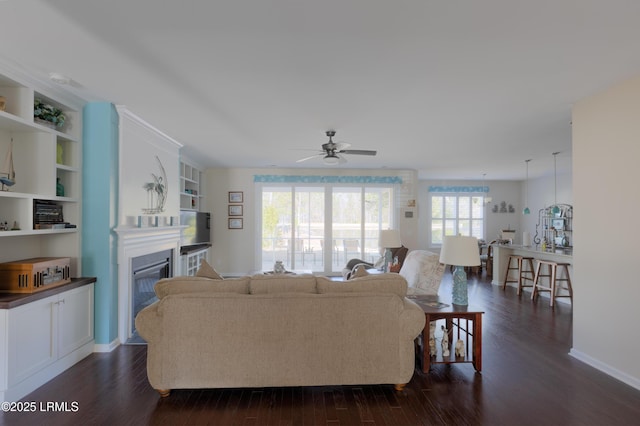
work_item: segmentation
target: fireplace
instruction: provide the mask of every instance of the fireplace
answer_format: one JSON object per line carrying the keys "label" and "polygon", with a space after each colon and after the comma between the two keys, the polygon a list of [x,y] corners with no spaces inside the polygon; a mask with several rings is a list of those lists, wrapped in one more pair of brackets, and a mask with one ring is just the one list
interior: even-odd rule
{"label": "fireplace", "polygon": [[173,276],[173,249],[166,250],[135,257],[131,259],[132,304],[132,310],[133,314],[131,324],[131,332],[135,334],[135,318],[140,311],[157,300],[154,290],[154,286],[157,281],[163,278],[168,278]]}
{"label": "fireplace", "polygon": [[172,276],[178,272],[178,267],[180,240],[180,228],[175,226],[139,228],[121,227],[115,229],[118,235],[118,339],[121,344],[128,342],[134,335],[134,325],[135,317],[140,310],[155,301],[155,294],[152,288],[158,280],[166,276]]}

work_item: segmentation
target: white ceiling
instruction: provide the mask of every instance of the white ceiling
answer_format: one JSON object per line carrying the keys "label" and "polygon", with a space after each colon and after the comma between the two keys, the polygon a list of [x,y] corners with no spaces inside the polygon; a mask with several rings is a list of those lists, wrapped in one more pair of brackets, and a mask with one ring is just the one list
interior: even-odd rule
{"label": "white ceiling", "polygon": [[640,2],[636,0],[269,0],[173,0],[0,0],[0,60],[8,61],[45,80],[51,71],[69,76],[81,87],[68,88],[87,100],[106,100],[122,105],[185,145],[184,153],[204,167],[325,167],[320,160],[296,164],[296,159],[313,154],[326,141],[325,130],[336,129],[336,141],[350,142],[353,149],[377,149],[377,157],[349,156],[348,163],[339,167],[417,169],[421,178],[470,179],[524,179],[526,159],[530,159],[530,177],[553,173],[553,152],[558,151],[558,172],[571,168],[571,104],[640,72]]}

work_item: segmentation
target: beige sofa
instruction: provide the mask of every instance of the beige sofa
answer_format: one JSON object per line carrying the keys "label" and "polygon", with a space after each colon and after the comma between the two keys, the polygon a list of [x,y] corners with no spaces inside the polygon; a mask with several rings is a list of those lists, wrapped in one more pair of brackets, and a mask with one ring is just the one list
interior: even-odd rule
{"label": "beige sofa", "polygon": [[171,389],[342,385],[357,384],[394,384],[398,390],[412,378],[415,360],[414,340],[422,331],[425,321],[424,313],[416,304],[406,298],[407,281],[399,274],[378,274],[343,282],[335,282],[323,277],[308,275],[258,275],[243,278],[219,280],[197,277],[176,277],[159,281],[155,288],[159,301],[140,311],[135,320],[137,331],[147,342],[147,372],[150,385],[166,397]]}

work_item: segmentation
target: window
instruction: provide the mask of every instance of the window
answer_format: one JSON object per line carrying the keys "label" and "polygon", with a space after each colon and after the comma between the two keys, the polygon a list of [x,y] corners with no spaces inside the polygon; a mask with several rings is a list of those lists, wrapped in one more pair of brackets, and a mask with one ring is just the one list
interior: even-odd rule
{"label": "window", "polygon": [[260,189],[261,240],[260,261],[262,270],[271,270],[276,260],[282,260],[288,270],[305,270],[327,273],[341,271],[349,259],[358,258],[373,263],[379,259],[378,237],[381,229],[393,228],[393,189],[391,185],[377,186],[323,184],[271,185],[263,184]]}
{"label": "window", "polygon": [[481,195],[467,194],[433,194],[431,197],[431,245],[441,245],[444,236],[454,235],[473,236],[479,239],[484,238],[484,197]]}

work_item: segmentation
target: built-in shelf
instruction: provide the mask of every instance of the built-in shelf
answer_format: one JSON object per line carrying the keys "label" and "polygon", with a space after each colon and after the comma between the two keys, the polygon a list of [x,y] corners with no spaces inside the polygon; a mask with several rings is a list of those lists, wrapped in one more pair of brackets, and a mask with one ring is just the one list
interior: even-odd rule
{"label": "built-in shelf", "polygon": [[203,198],[202,193],[202,187],[201,182],[203,172],[196,167],[184,161],[180,161],[180,210],[190,210],[199,211],[201,207]]}
{"label": "built-in shelf", "polygon": [[[81,217],[82,141],[82,110],[84,102],[62,91],[45,87],[35,87],[38,83],[10,69],[3,69],[0,75],[0,95],[4,98],[5,108],[0,114],[0,173],[4,172],[5,157],[11,146],[16,179],[15,184],[0,193],[0,222],[6,222],[10,228],[15,222],[20,229],[15,231],[0,231],[0,238],[25,238],[10,244],[0,244],[0,261],[11,261],[29,257],[72,257],[72,276],[79,274],[80,240],[78,231]],[[34,208],[37,200],[45,200],[53,202],[62,207],[64,221],[76,225],[76,228],[53,229],[35,229]],[[62,110],[66,118],[64,127],[53,127],[34,118],[34,103],[36,99]],[[64,188],[64,196],[59,196],[56,189],[59,184]]]}

